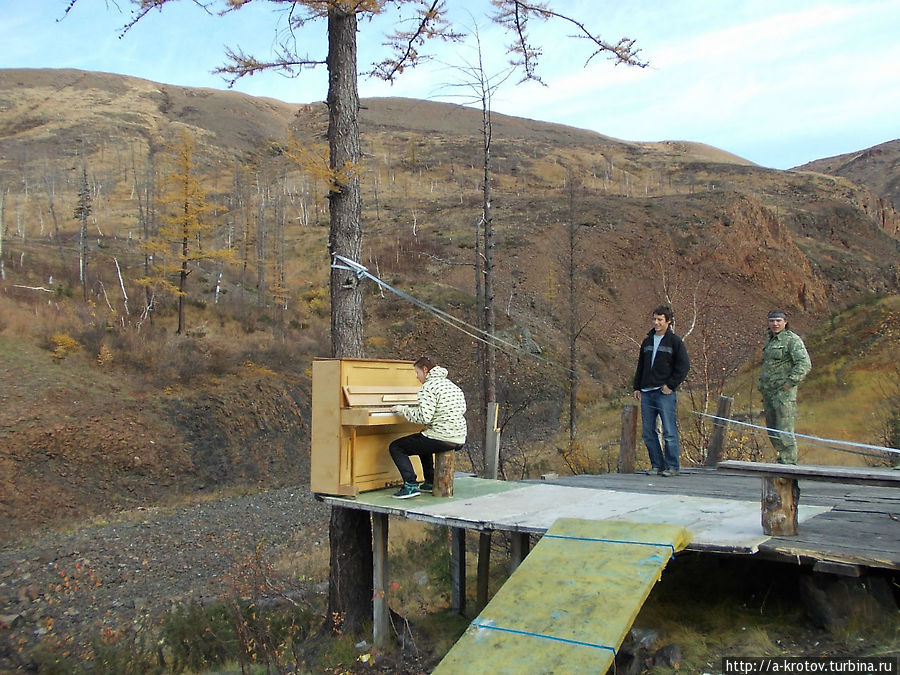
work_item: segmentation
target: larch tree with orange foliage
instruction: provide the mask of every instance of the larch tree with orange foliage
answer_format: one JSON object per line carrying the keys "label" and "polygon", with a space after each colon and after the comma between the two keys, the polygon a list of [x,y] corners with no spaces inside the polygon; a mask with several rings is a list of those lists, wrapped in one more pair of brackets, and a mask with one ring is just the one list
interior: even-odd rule
{"label": "larch tree with orange foliage", "polygon": [[229,249],[217,249],[213,245],[212,233],[216,224],[206,217],[213,208],[196,174],[196,164],[194,160],[195,142],[189,133],[183,132],[178,141],[171,149],[174,161],[173,171],[166,178],[166,185],[163,203],[168,206],[169,212],[163,219],[155,236],[142,242],[145,251],[151,259],[150,275],[139,281],[153,289],[172,293],[177,297],[178,317],[177,335],[185,331],[185,299],[188,293],[187,282],[192,270],[203,261],[231,259],[234,253]]}

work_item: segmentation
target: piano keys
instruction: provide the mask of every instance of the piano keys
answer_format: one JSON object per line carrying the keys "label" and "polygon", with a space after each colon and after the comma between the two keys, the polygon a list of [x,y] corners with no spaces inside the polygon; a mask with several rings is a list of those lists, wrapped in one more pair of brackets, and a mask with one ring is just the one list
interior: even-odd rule
{"label": "piano keys", "polygon": [[[312,367],[311,488],[313,492],[354,497],[362,492],[400,484],[402,480],[388,452],[389,443],[396,438],[421,431],[423,427],[409,423],[403,416],[390,409],[398,404],[416,405],[419,386],[411,361],[358,359],[315,359]],[[417,457],[412,457],[414,467],[421,476],[421,466]]]}

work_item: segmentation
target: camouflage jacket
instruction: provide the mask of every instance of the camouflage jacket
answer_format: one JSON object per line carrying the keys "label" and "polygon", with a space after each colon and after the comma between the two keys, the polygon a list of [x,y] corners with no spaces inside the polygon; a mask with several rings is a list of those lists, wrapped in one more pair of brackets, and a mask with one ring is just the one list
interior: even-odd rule
{"label": "camouflage jacket", "polygon": [[[763,396],[769,397],[779,395],[785,398],[795,398],[797,386],[811,370],[811,361],[802,339],[787,328],[776,334],[770,333],[762,351],[762,366],[759,379],[759,389]],[[787,390],[783,389],[786,382],[792,386]]]}

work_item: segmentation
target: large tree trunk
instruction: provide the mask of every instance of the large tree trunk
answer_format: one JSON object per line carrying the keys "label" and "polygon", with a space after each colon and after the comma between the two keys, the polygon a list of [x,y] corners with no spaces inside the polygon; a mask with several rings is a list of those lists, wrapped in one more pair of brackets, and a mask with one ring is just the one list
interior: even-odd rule
{"label": "large tree trunk", "polygon": [[[358,631],[372,617],[373,565],[371,522],[365,511],[332,507],[330,526],[329,618],[334,629],[352,633]],[[360,162],[360,151],[358,122],[359,106],[357,79],[356,17],[339,12],[332,7],[328,14],[329,52],[328,56],[329,88],[327,103],[329,108],[328,136],[331,169],[340,169],[348,163]],[[362,296],[356,276],[344,270],[331,269],[330,282],[332,357],[363,357],[363,329]],[[353,177],[340,186],[333,186],[330,195],[330,228],[329,251],[355,261],[361,261],[360,195],[358,178]]]}

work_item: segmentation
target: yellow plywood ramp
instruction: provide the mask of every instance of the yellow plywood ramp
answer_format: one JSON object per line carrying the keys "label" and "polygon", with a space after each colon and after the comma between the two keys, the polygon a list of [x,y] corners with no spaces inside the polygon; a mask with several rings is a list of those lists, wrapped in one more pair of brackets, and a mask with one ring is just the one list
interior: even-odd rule
{"label": "yellow plywood ramp", "polygon": [[594,675],[606,672],[638,613],[671,556],[689,543],[691,534],[684,528],[676,525],[560,519],[553,524],[519,567],[470,626],[433,672],[440,675],[471,673],[590,673]]}

